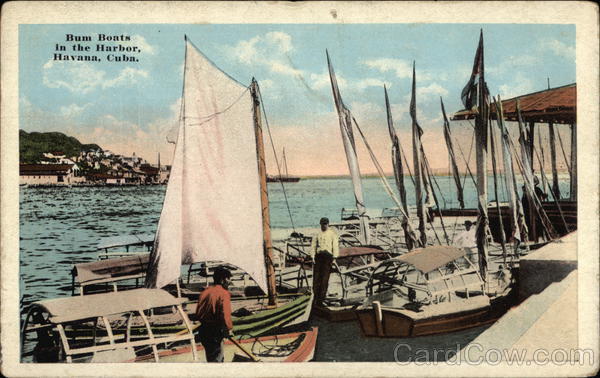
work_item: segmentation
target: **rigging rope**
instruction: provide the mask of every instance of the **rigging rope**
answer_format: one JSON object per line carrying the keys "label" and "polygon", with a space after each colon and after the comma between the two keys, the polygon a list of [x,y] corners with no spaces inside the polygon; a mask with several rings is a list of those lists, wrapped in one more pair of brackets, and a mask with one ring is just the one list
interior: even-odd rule
{"label": "rigging rope", "polygon": [[565,163],[569,172],[570,177],[571,175],[571,167],[567,158],[564,148],[561,136],[560,130],[557,129],[557,133],[560,144],[561,149]]}
{"label": "rigging rope", "polygon": [[[475,187],[477,187],[477,184],[473,175],[470,168],[468,160],[466,159],[461,146],[458,143],[459,151],[463,159],[464,160],[466,165],[467,171]],[[472,148],[471,150],[469,154],[469,159],[470,161],[470,156],[472,151]],[[473,141],[474,139],[474,133],[473,135],[472,143]],[[473,143],[471,145],[471,149],[473,145]],[[465,176],[465,182],[466,180],[466,174]]]}
{"label": "rigging rope", "polygon": [[[470,171],[469,164],[468,162],[470,161],[473,149],[474,142],[475,136],[473,132],[472,136],[469,149],[469,154],[466,160],[463,152],[459,142],[455,144],[459,147],[461,154],[461,155],[465,161],[467,172],[464,173],[463,178],[462,186],[464,189],[466,183],[467,175],[469,175],[476,187],[475,181]],[[453,228],[452,241],[453,242],[455,236],[457,224],[458,222],[458,217],[455,217],[455,220]],[[473,124],[472,126],[471,124],[472,128],[474,128]]]}
{"label": "rigging rope", "polygon": [[499,223],[500,231],[500,239],[503,255],[503,262],[506,264],[507,255],[508,257],[506,246],[506,238],[504,230],[504,226],[498,193],[497,175],[496,152],[496,146],[494,134],[494,130],[492,126],[491,120],[488,118],[490,141],[491,148],[492,166],[494,183],[494,190],[496,202],[496,207],[498,214]]}
{"label": "rigging rope", "polygon": [[[532,198],[533,206],[538,216],[540,217],[542,225],[547,233],[553,237],[554,233],[555,232],[551,232],[550,228],[554,231],[551,223],[547,217],[547,215],[540,202],[533,189],[533,193],[529,196]],[[526,187],[526,191],[532,191],[530,187],[531,183],[528,182],[526,174],[525,168],[522,161],[517,156],[517,149],[512,139],[509,134],[509,143],[513,150],[513,154],[516,158],[517,165],[522,176],[524,180],[524,186]]]}
{"label": "rigging rope", "polygon": [[[404,210],[400,202],[394,193],[391,187],[388,182],[385,174],[376,157],[357,122],[353,116],[352,119],[363,140],[373,162],[380,176],[380,179],[386,191],[390,197],[396,204],[400,212],[405,218],[408,232],[411,238],[416,245],[419,245],[421,244],[410,224],[410,219],[408,215]],[[423,247],[425,245],[421,245]]]}
{"label": "rigging rope", "polygon": [[[279,179],[281,177],[281,171],[279,162],[275,148],[270,128],[264,105],[264,100],[263,102],[261,91],[259,86],[257,85],[259,99],[260,99],[261,108],[265,119],[265,123],[267,127],[267,130],[271,144],[278,172]],[[285,191],[285,186],[282,180],[279,181],[281,185],[285,200],[287,209],[292,227],[294,233],[296,233],[295,225],[293,219],[288,199],[286,189]]]}
{"label": "rigging rope", "polygon": [[[571,232],[570,231],[563,213],[559,202],[557,196],[554,192],[550,185],[549,180],[545,179],[545,175],[544,171],[541,171],[542,177],[547,184],[547,185],[555,203],[559,211],[559,213],[563,222],[563,226],[564,225],[567,232]],[[539,156],[537,151],[534,148],[534,150],[539,161]]]}
{"label": "rigging rope", "polygon": [[[430,185],[435,204],[437,206],[444,235],[447,244],[449,245],[450,243],[446,230],[438,200],[434,188]],[[430,166],[426,155],[424,152],[423,147],[421,146],[426,169],[426,173],[429,179],[430,183],[432,178]],[[432,221],[430,221],[431,226],[438,241],[441,246],[442,243],[438,236]],[[437,184],[437,180],[433,177],[434,182],[435,182],[439,189],[443,199],[445,205],[445,200],[441,192],[441,190]]]}

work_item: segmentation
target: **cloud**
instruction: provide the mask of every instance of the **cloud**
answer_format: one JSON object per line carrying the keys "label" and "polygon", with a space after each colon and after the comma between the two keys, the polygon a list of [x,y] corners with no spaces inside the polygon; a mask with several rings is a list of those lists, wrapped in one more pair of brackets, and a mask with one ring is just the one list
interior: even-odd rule
{"label": "cloud", "polygon": [[421,87],[417,87],[417,94],[420,95],[427,97],[427,96],[434,95],[443,96],[448,95],[449,92],[445,88],[440,85],[436,83],[432,83],[427,86]]}
{"label": "cloud", "polygon": [[291,36],[285,33],[276,31],[274,32],[270,32],[266,34],[266,39],[271,43],[277,46],[282,53],[287,53],[292,51],[293,47],[291,41]]}
{"label": "cloud", "polygon": [[497,65],[493,65],[486,68],[487,73],[496,74],[496,75],[503,74],[522,67],[532,66],[538,63],[538,58],[531,55],[524,54],[522,55],[516,55],[510,56],[503,60]]}
{"label": "cloud", "polygon": [[377,119],[381,119],[385,116],[385,111],[382,106],[371,102],[352,102],[348,105],[352,113],[358,120]]}
{"label": "cloud", "polygon": [[43,82],[47,87],[54,88],[65,88],[74,93],[86,94],[102,84],[106,73],[103,71],[95,69],[92,65],[86,62],[56,62],[50,59],[43,67]]}
{"label": "cloud", "polygon": [[139,35],[134,35],[132,36],[131,37],[131,41],[127,42],[121,42],[121,44],[126,45],[124,46],[130,45],[139,47],[142,53],[153,55],[157,52],[158,48],[155,46],[149,44],[145,39],[145,38]]}
{"label": "cloud", "polygon": [[[365,60],[360,63],[372,69],[376,69],[383,73],[391,71],[395,73],[397,77],[401,79],[412,78],[412,68],[413,70],[412,62],[400,59],[386,58],[379,58],[377,59]],[[417,80],[432,80],[432,75],[428,72],[419,70],[417,67],[416,73]]]}
{"label": "cloud", "polygon": [[281,62],[277,61],[274,61],[267,65],[273,73],[277,73],[286,75],[291,76],[298,76],[303,74],[303,71],[301,70],[296,69],[291,66]]}
{"label": "cloud", "polygon": [[569,59],[575,59],[575,46],[570,46],[558,40],[553,39],[551,40],[546,40],[541,43],[541,47],[544,49],[549,50],[555,54],[555,55],[562,56]]}
{"label": "cloud", "polygon": [[119,72],[117,76],[111,79],[105,81],[101,83],[102,88],[108,88],[126,84],[131,84],[137,82],[139,78],[148,78],[148,72],[144,70],[136,69],[131,67],[127,67]]}
{"label": "cloud", "polygon": [[73,103],[67,106],[61,106],[59,110],[61,115],[68,118],[71,118],[79,116],[84,110],[90,106],[92,105],[88,103],[82,106]]}
{"label": "cloud", "polygon": [[519,71],[511,82],[507,84],[503,84],[499,86],[499,91],[502,98],[505,99],[511,98],[520,95],[524,93],[530,93],[534,91],[534,86],[533,82],[531,78],[527,77]]}
{"label": "cloud", "polygon": [[[328,72],[325,71],[319,74],[313,73],[312,72],[309,76],[311,87],[316,90],[318,90],[330,87],[331,85],[330,77]],[[336,72],[336,77],[338,85],[340,89],[346,88],[347,82],[345,78],[341,75]]]}
{"label": "cloud", "polygon": [[225,46],[225,50],[228,55],[239,62],[250,65],[255,64],[262,66],[266,68],[273,73],[289,76],[295,76],[304,75],[303,71],[294,67],[288,55],[294,50],[293,46],[291,36],[283,32],[275,31],[269,32],[264,35],[256,36],[249,39],[240,41],[235,46]]}
{"label": "cloud", "polygon": [[[448,90],[437,83],[433,82],[426,86],[417,86],[416,91],[416,96],[417,108],[419,108],[420,104],[435,100],[439,102],[439,96],[446,96],[450,93]],[[408,104],[411,98],[411,93],[409,93],[403,97],[403,101]]]}
{"label": "cloud", "polygon": [[263,79],[259,81],[259,86],[260,84],[261,89],[267,90],[273,87],[274,85],[274,84],[273,80],[269,79]]}
{"label": "cloud", "polygon": [[398,78],[412,78],[412,65],[407,61],[398,59],[386,58],[380,58],[378,59],[366,60],[361,63],[368,67],[379,70],[379,71],[384,73],[389,71],[393,71]]}
{"label": "cloud", "polygon": [[43,81],[44,85],[50,88],[64,88],[74,93],[81,94],[86,94],[98,88],[104,89],[128,84],[135,83],[140,78],[148,78],[148,72],[143,70],[127,67],[118,72],[116,76],[112,77],[108,77],[105,71],[97,69],[91,63],[72,61],[66,62],[50,60],[43,65]]}
{"label": "cloud", "polygon": [[389,82],[385,82],[379,79],[371,78],[368,78],[357,81],[353,86],[360,91],[361,91],[369,87],[378,87],[382,88],[385,84],[389,89],[393,85]]}

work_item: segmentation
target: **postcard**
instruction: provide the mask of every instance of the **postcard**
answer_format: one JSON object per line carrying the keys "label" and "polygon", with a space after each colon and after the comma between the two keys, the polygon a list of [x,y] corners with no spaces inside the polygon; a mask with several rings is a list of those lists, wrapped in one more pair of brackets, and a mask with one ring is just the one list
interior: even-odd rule
{"label": "postcard", "polygon": [[82,2],[15,2],[4,4],[2,22],[2,246],[1,367],[5,376],[398,376],[567,376],[596,374],[599,366],[598,289],[598,6],[583,2]]}

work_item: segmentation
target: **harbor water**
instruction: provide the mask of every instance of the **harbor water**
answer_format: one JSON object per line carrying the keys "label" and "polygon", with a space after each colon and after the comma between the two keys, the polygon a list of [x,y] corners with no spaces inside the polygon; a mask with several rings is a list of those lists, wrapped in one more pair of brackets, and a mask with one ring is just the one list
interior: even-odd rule
{"label": "harbor water", "polygon": [[[31,188],[24,187],[20,189],[20,288],[21,310],[34,301],[71,295],[71,271],[73,264],[93,261],[98,258],[97,245],[102,238],[125,235],[155,233],[159,219],[166,186],[124,186],[120,187],[77,187]],[[350,178],[312,178],[285,185],[285,196],[281,183],[269,183],[271,225],[273,229],[286,228],[316,227],[320,218],[326,216],[333,222],[340,220],[341,208],[354,208],[354,198]],[[348,342],[357,350],[327,348],[319,346],[315,359],[322,361],[394,361],[394,340],[364,339],[359,345]],[[365,178],[363,184],[368,211],[374,215],[380,215],[382,208],[396,207],[383,188],[378,178]],[[436,190],[441,208],[458,208],[453,178],[449,176],[436,176]],[[319,339],[323,341],[328,338],[335,340],[346,337],[361,337],[356,321],[321,327]],[[482,331],[481,327],[443,337],[443,345],[466,341],[475,337]],[[476,207],[476,190],[468,177],[465,182],[465,206],[471,208]],[[406,182],[409,203],[414,203],[413,185],[407,177]],[[436,345],[442,341],[433,342],[426,337],[417,339],[417,344]],[[562,195],[568,195],[568,179],[561,182]],[[500,201],[506,200],[505,191],[500,190]],[[490,198],[493,198],[493,189],[490,178]],[[315,325],[319,326],[324,321],[316,320]],[[386,350],[385,354],[381,355],[377,350]]]}

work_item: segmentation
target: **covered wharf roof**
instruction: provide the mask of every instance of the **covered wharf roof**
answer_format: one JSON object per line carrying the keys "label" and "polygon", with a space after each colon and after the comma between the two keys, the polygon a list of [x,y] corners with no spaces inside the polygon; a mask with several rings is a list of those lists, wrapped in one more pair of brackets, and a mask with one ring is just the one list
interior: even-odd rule
{"label": "covered wharf roof", "polygon": [[82,296],[76,296],[46,300],[34,303],[34,305],[41,307],[50,314],[49,321],[54,324],[94,318],[104,316],[160,307],[172,306],[180,304],[183,300],[173,296],[167,292],[161,289],[151,289],[142,288],[131,290]]}
{"label": "covered wharf roof", "polygon": [[[522,117],[525,122],[546,123],[559,123],[572,124],[576,123],[577,97],[577,88],[576,83],[527,94],[515,97],[510,99],[502,100],[503,111],[505,120],[510,121],[517,121],[516,103],[519,99]],[[474,110],[460,110],[452,116],[452,120],[462,120],[474,118],[476,113]],[[493,104],[490,110],[492,119],[496,119],[495,108]]]}
{"label": "covered wharf roof", "polygon": [[466,250],[462,248],[458,248],[450,246],[438,245],[424,248],[420,248],[404,254],[397,258],[397,261],[401,261],[411,265],[423,273],[428,273],[453,261],[465,255],[466,254]]}

